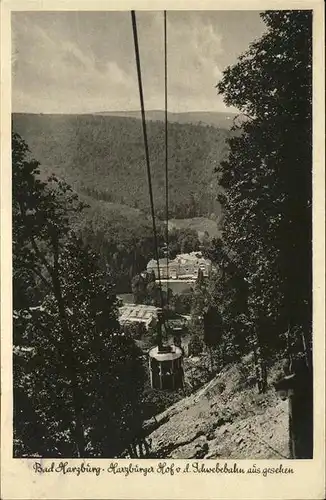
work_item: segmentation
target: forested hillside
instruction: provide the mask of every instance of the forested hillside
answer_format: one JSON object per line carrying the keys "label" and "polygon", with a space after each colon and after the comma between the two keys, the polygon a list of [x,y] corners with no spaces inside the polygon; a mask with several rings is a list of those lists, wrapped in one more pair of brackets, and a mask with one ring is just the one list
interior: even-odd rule
{"label": "forested hillside", "polygon": [[[149,214],[148,186],[144,161],[144,150],[141,126],[139,119],[103,116],[81,115],[47,115],[13,114],[13,130],[21,135],[27,143],[32,155],[39,163],[40,177],[45,180],[54,173],[58,178],[66,181],[88,206],[73,223],[85,242],[89,243],[100,254],[103,268],[110,272],[119,293],[129,292],[131,279],[145,268],[148,260],[154,256],[152,224]],[[225,141],[230,132],[209,126],[169,124],[170,182],[170,216],[179,219],[185,217],[189,219],[204,215],[219,214],[215,168],[227,152]],[[163,225],[159,219],[165,217],[164,131],[162,122],[148,122],[148,128],[155,204],[160,245],[164,240]],[[216,224],[214,215],[211,225]],[[184,237],[181,230],[179,241]]]}
{"label": "forested hillside", "polygon": [[[132,118],[94,115],[57,115],[13,114],[13,129],[25,139],[33,155],[41,164],[41,176],[46,177],[53,172],[71,185],[80,194],[84,193],[92,198],[130,206],[148,213],[149,206],[143,140],[140,120]],[[217,188],[214,170],[227,154],[226,138],[230,135],[230,131],[213,127],[189,124],[169,123],[169,180],[170,216],[176,218],[205,216],[214,212],[219,214],[219,205],[216,200]],[[165,204],[165,192],[164,163],[165,159],[164,140],[164,124],[160,121],[148,121],[148,131],[155,203],[158,217],[163,216]]]}
{"label": "forested hillside", "polygon": [[[74,230],[80,234],[84,242],[90,245],[100,256],[102,268],[107,269],[114,281],[116,291],[122,293],[129,292],[132,277],[144,270],[149,259],[154,257],[154,244],[151,219],[139,210],[123,205],[116,204],[94,199],[88,196],[79,196],[80,199],[88,205],[74,222]],[[163,243],[164,230],[159,220],[157,225],[159,242]]]}

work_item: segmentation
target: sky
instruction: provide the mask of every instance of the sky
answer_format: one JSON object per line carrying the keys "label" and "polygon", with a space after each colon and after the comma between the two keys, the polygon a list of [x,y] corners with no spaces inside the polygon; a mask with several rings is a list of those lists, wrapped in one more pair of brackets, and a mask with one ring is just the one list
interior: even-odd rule
{"label": "sky", "polygon": [[[139,110],[139,97],[130,12],[34,12],[12,12],[12,112],[51,113],[83,113],[103,111]],[[203,111],[228,111],[215,87],[226,67],[235,63],[239,55],[245,51],[253,40],[260,37],[266,28],[257,11],[167,11],[168,102],[168,109],[172,112]],[[163,12],[136,12],[145,103],[146,109],[164,109]]]}

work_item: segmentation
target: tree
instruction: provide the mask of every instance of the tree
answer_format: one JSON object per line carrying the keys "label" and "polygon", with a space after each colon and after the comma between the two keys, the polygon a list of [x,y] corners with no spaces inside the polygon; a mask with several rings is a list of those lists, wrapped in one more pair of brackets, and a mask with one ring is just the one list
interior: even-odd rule
{"label": "tree", "polygon": [[14,294],[14,307],[19,307],[28,300],[21,283],[24,276],[29,275],[29,286],[36,285],[34,275],[41,282],[45,290],[51,289],[55,296],[59,312],[59,318],[66,348],[63,355],[66,359],[66,366],[67,376],[71,382],[71,389],[75,414],[75,425],[73,433],[77,446],[79,456],[83,454],[85,449],[83,424],[80,417],[81,413],[81,395],[76,378],[75,361],[71,341],[71,336],[67,324],[67,316],[63,301],[59,272],[59,263],[60,247],[63,238],[67,235],[69,211],[76,212],[81,208],[70,188],[63,182],[57,180],[54,176],[49,180],[58,185],[56,189],[47,189],[46,184],[37,179],[39,163],[29,157],[28,147],[19,135],[14,133],[12,139],[13,185],[13,242],[14,264],[14,287],[19,294]]}
{"label": "tree", "polygon": [[191,335],[198,338],[203,339],[204,334],[203,325],[203,318],[208,306],[210,302],[210,298],[207,290],[208,284],[206,280],[204,279],[203,274],[199,271],[198,276],[196,281],[192,295],[191,306],[191,318],[190,329]]}
{"label": "tree", "polygon": [[249,333],[249,325],[245,318],[247,310],[247,298],[248,294],[246,281],[244,279],[243,271],[236,267],[233,259],[234,255],[227,248],[223,241],[219,238],[213,240],[210,246],[205,253],[215,264],[215,268],[208,278],[207,291],[207,304],[218,312],[221,323],[220,331],[222,332],[218,342],[220,354],[219,364],[223,366],[227,363],[231,362],[238,361],[243,354],[247,352],[248,346],[247,338]]}
{"label": "tree", "polygon": [[266,386],[266,373],[264,362],[269,355],[284,349],[282,334],[289,326],[293,336],[302,335],[307,346],[311,345],[311,315],[312,223],[311,202],[312,180],[312,123],[311,119],[312,105],[312,19],[310,11],[267,11],[260,15],[268,28],[261,38],[251,44],[247,52],[240,56],[238,62],[224,71],[223,77],[217,86],[227,105],[233,105],[241,111],[243,118],[236,134],[229,141],[230,151],[228,160],[221,163],[218,173],[223,192],[219,197],[223,210],[223,241],[225,252],[231,259],[236,272],[244,282],[246,309],[242,324],[250,328],[249,340],[254,344],[261,371],[261,391]]}
{"label": "tree", "polygon": [[204,275],[202,269],[199,268],[198,270],[196,283],[199,285],[202,285],[204,282],[204,278],[205,280]]}
{"label": "tree", "polygon": [[132,280],[131,286],[135,304],[143,304],[145,300],[147,295],[146,288],[146,282],[145,277],[144,279],[142,275],[136,275]]}
{"label": "tree", "polygon": [[204,250],[206,249],[210,246],[210,242],[211,243],[209,234],[206,229],[202,238],[201,244],[201,248]]}
{"label": "tree", "polygon": [[204,314],[204,341],[207,346],[212,347],[217,345],[222,335],[222,331],[223,327],[222,319],[219,311],[217,307],[214,307],[210,305]]}
{"label": "tree", "polygon": [[191,308],[192,296],[192,292],[188,290],[188,291],[185,292],[180,294],[173,294],[170,300],[169,305],[171,310],[177,313],[182,314],[190,314]]}
{"label": "tree", "polygon": [[[146,302],[151,305],[153,305],[157,307],[161,307],[161,297],[160,286],[150,276],[146,283]],[[164,301],[165,303],[166,301],[166,295],[162,289],[162,297]]]}
{"label": "tree", "polygon": [[203,320],[204,324],[204,341],[209,350],[210,355],[211,371],[213,371],[213,356],[212,349],[217,347],[221,340],[223,332],[223,324],[222,320],[221,315],[217,307],[214,307],[210,304],[205,312]]}
{"label": "tree", "polygon": [[181,253],[188,253],[190,252],[199,250],[200,244],[197,232],[194,230],[189,228],[185,228],[185,229],[180,230],[180,234],[179,238],[180,244],[180,249]]}
{"label": "tree", "polygon": [[[83,208],[69,186],[52,176],[47,184],[38,179],[38,163],[31,158],[26,144],[17,134],[13,134],[12,150],[13,168],[13,243],[14,265],[14,343],[15,347],[14,366],[14,418],[16,453],[39,454],[43,456],[111,456],[119,452],[132,433],[139,411],[138,400],[143,381],[143,372],[140,353],[131,339],[120,335],[117,317],[117,301],[106,272],[100,270],[99,257],[70,231],[70,224],[73,218]],[[35,426],[39,440],[33,437],[32,430]],[[135,383],[130,387],[131,378]]]}
{"label": "tree", "polygon": [[193,229],[189,228],[185,228],[179,229],[173,228],[169,233],[169,255],[170,259],[174,259],[178,254],[183,253],[187,253],[193,251],[199,250],[200,244],[197,232]]}
{"label": "tree", "polygon": [[191,336],[191,338],[189,342],[189,354],[192,355],[196,356],[202,353],[203,343],[199,335],[195,333]]}

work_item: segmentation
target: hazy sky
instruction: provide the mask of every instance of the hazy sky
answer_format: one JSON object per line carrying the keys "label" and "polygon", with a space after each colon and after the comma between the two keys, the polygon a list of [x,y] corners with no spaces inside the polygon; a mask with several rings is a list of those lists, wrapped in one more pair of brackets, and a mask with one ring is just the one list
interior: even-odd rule
{"label": "hazy sky", "polygon": [[[139,109],[139,101],[130,12],[16,12],[12,14],[13,54],[12,106],[14,111],[29,112],[87,112],[107,110],[129,110]],[[225,106],[214,88],[224,68],[236,61],[238,55],[247,49],[249,43],[261,35],[265,28],[257,11],[168,11],[167,16],[168,46],[168,110],[177,112],[199,110],[225,111]],[[163,16],[163,12],[137,12],[137,21],[146,109],[164,109]]]}

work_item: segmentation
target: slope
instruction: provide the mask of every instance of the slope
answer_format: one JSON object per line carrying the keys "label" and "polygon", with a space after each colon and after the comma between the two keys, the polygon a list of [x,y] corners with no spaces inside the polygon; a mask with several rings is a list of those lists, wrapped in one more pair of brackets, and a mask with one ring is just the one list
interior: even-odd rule
{"label": "slope", "polygon": [[[79,193],[84,193],[94,198],[126,205],[148,212],[148,191],[144,158],[144,149],[140,120],[133,118],[93,115],[49,115],[13,114],[13,129],[21,135],[29,146],[34,156],[41,164],[41,175],[46,176],[53,172],[67,181]],[[231,132],[210,126],[203,126],[187,124],[169,123],[169,174],[170,216],[180,218],[205,216],[213,212],[219,212],[219,205],[216,198],[218,188],[213,169],[226,157],[227,149],[225,140]],[[165,204],[164,189],[164,124],[159,121],[149,121],[148,129],[154,193],[157,215],[163,217]]]}
{"label": "slope", "polygon": [[154,458],[192,459],[274,459],[289,458],[288,441],[288,414],[287,401],[279,400],[272,385],[265,394],[258,394],[256,387],[250,384],[245,370],[246,363],[226,367],[214,378],[195,393],[179,401],[156,417],[156,422],[148,422],[148,437],[151,441],[151,453]]}
{"label": "slope", "polygon": [[[81,234],[82,238],[96,250],[101,257],[102,266],[109,271],[115,283],[117,293],[126,293],[130,291],[130,281],[133,276],[144,270],[149,259],[154,256],[154,245],[151,219],[139,210],[127,206],[95,199],[81,194],[79,198],[89,206],[73,221],[73,229]],[[159,241],[164,231],[158,221],[157,226]]]}

